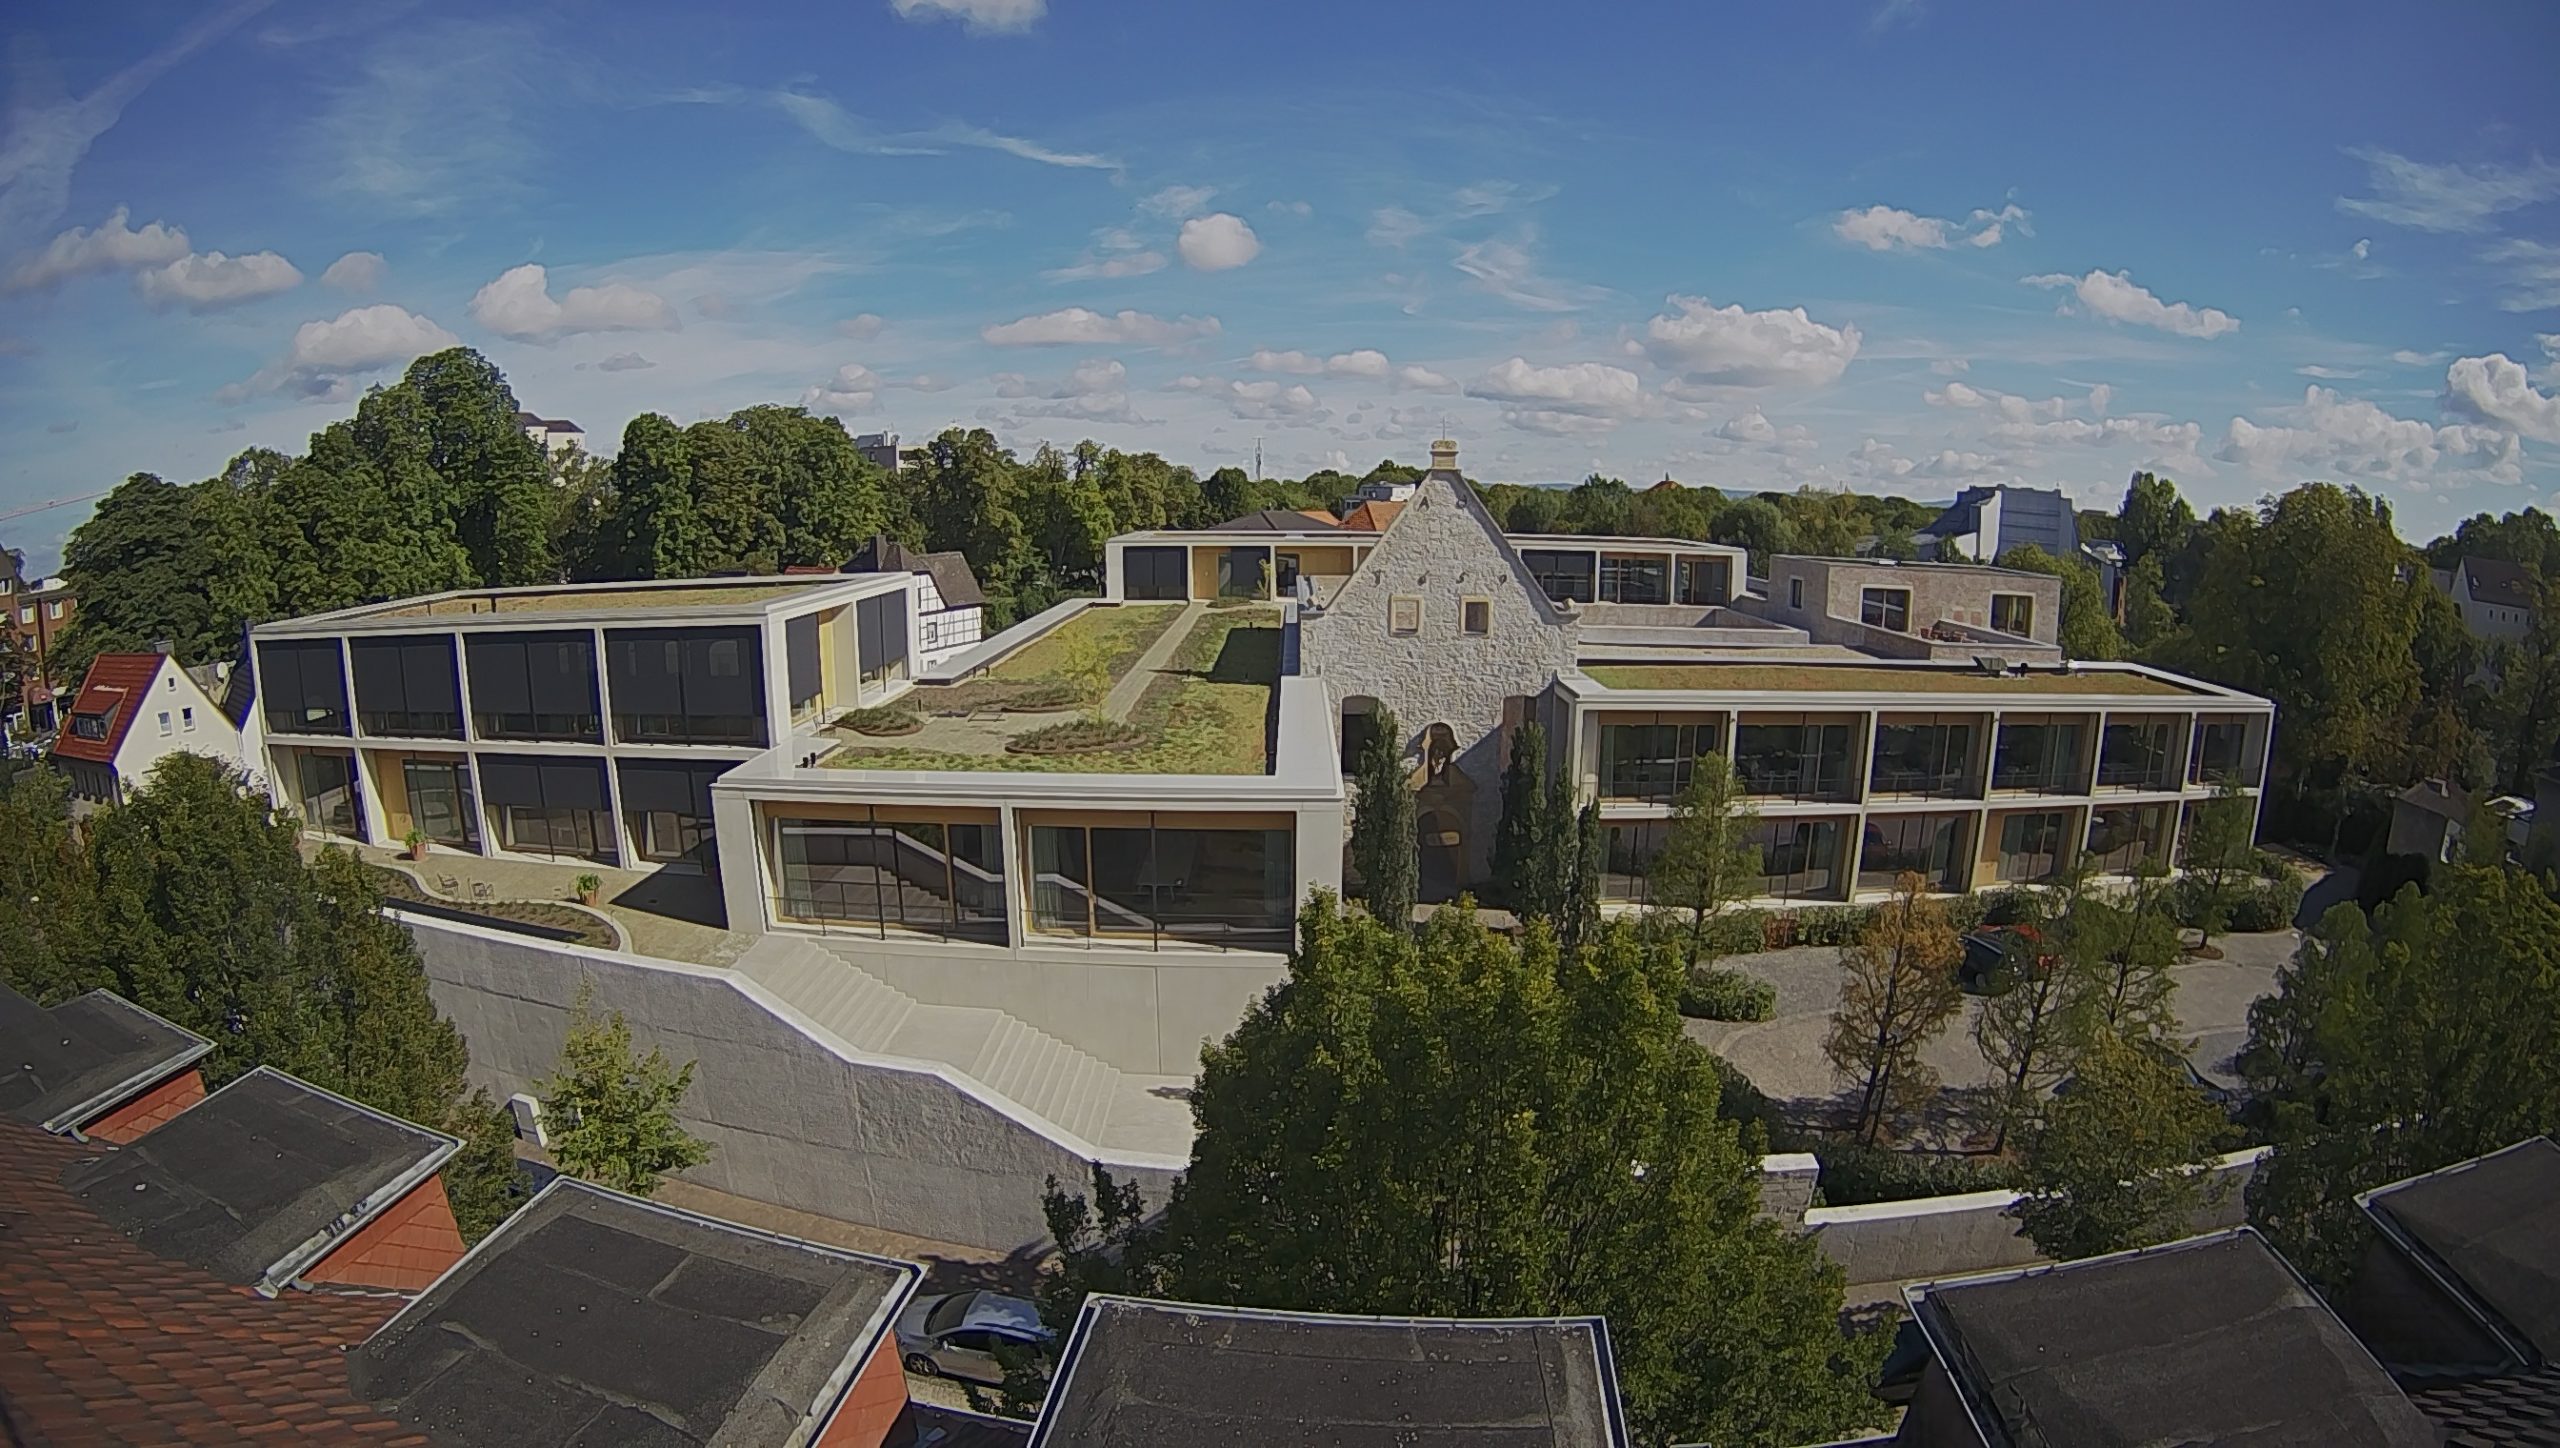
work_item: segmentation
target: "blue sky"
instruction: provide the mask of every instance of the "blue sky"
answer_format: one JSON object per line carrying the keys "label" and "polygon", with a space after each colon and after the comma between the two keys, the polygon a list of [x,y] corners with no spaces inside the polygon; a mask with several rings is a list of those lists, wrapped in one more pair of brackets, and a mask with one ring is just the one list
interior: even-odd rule
{"label": "blue sky", "polygon": [[[458,338],[493,357],[531,410],[580,422],[604,451],[642,410],[687,420],[787,400],[917,439],[951,423],[985,424],[1017,448],[1089,436],[1212,469],[1264,451],[1274,474],[1418,456],[1445,420],[1484,479],[1676,478],[1738,490],[1817,484],[1942,498],[1968,482],[2022,480],[2111,504],[2135,467],[2167,469],[2200,504],[2239,503],[2314,476],[2374,487],[2421,538],[2472,512],[2553,504],[2560,468],[2560,11],[2544,3],[2075,6],[1921,0],[1789,5],[862,0],[741,6],[385,0],[17,6],[0,122],[0,511],[105,488],[136,469],[192,481],[246,445],[295,447],[415,354]],[[83,504],[0,523],[0,536],[49,568]]]}

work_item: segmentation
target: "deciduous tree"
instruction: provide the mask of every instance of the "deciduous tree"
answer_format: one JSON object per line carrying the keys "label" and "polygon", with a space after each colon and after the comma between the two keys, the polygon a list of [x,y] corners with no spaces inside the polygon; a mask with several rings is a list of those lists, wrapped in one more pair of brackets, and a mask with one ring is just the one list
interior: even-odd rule
{"label": "deciduous tree", "polygon": [[2206,1171],[2228,1127],[2214,1103],[2191,1085],[2166,1051],[2101,1032],[2082,1051],[2073,1077],[2029,1139],[2020,1201],[2010,1210],[2043,1254],[2065,1260],[2152,1245],[2192,1233],[2196,1215],[2214,1199],[2218,1184]]}
{"label": "deciduous tree", "polygon": [[1898,875],[1893,898],[1877,908],[1860,941],[1842,951],[1843,981],[1824,1050],[1836,1073],[1850,1088],[1851,1129],[1859,1141],[1873,1145],[1896,1116],[1925,1104],[1938,1089],[1937,1075],[1919,1059],[1921,1048],[1960,1013],[1964,999],[1955,972],[1963,947],[1941,904],[1927,895],[1924,881],[1915,871]]}
{"label": "deciduous tree", "polygon": [[575,1001],[557,1072],[537,1085],[551,1153],[563,1172],[618,1190],[644,1196],[653,1195],[663,1176],[706,1161],[711,1147],[683,1130],[676,1115],[693,1077],[694,1062],[676,1068],[655,1046],[644,1056],[635,1054],[627,1021],[618,1009],[600,1016],[593,1010],[591,988],[583,985]]}
{"label": "deciduous tree", "polygon": [[1758,816],[1726,756],[1713,752],[1695,760],[1690,780],[1673,800],[1663,845],[1649,870],[1649,897],[1654,906],[1678,918],[1684,966],[1692,970],[1714,958],[1714,940],[1709,927],[1728,905],[1753,893],[1761,876],[1760,851],[1753,838]]}
{"label": "deciduous tree", "polygon": [[2031,917],[2005,936],[2001,973],[2008,987],[1986,997],[1972,1026],[1972,1038],[1994,1077],[1984,1113],[1992,1134],[1991,1152],[2005,1151],[2011,1137],[2039,1122],[2049,1091],[2070,1073],[2082,1036],[2075,1026],[2086,977],[2070,968],[2064,949],[2078,904],[2086,898],[2085,884],[2074,880],[2070,889],[2031,896]]}

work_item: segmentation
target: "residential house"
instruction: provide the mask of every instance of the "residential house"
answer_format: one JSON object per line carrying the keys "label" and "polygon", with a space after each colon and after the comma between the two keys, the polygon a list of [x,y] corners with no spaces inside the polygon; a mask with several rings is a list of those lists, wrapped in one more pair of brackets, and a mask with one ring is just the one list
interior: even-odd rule
{"label": "residential house", "polygon": [[924,460],[924,448],[901,448],[897,433],[879,432],[855,436],[854,446],[869,460],[892,477],[920,466]]}
{"label": "residential house", "polygon": [[1497,1443],[1514,1448],[1626,1448],[1629,1440],[1605,1321],[1593,1316],[1471,1321],[1268,1311],[1095,1294],[1083,1303],[1030,1441],[1032,1448],[1188,1448],[1211,1443],[1301,1448],[1350,1443]]}
{"label": "residential house", "polygon": [[1918,537],[1938,543],[1942,556],[1990,563],[2015,546],[2032,545],[2059,559],[2079,555],[2078,514],[2070,498],[2059,488],[2040,489],[2013,485],[1968,487]]}
{"label": "residential house", "polygon": [[532,413],[520,411],[517,415],[517,423],[528,439],[542,449],[547,458],[557,458],[582,449],[585,443],[585,433],[578,425],[565,419],[546,419]]}
{"label": "residential house", "polygon": [[2435,863],[2450,862],[2462,856],[2464,836],[2473,816],[2473,797],[2459,785],[2440,778],[2429,778],[2405,788],[2395,799],[2386,845],[2388,854],[2414,855]]}
{"label": "residential house", "polygon": [[2531,631],[2539,606],[2534,574],[2522,565],[2504,560],[2466,556],[2444,578],[2444,585],[2471,635],[2485,642],[2514,642],[2523,638]]}
{"label": "residential house", "polygon": [[205,1087],[197,1064],[212,1048],[209,1041],[105,990],[95,990],[46,1008],[0,984],[0,1041],[7,1041],[8,1054],[0,1059],[0,1114],[59,1135],[125,1144],[205,1098]]}
{"label": "residential house", "polygon": [[99,654],[70,703],[67,722],[54,741],[53,756],[75,798],[101,803],[116,803],[143,781],[163,758],[182,751],[203,755],[240,769],[251,767],[239,728],[220,700],[208,694],[195,675],[166,653]]}
{"label": "residential house", "polygon": [[984,593],[965,556],[957,551],[925,552],[910,550],[894,540],[875,533],[841,569],[846,573],[913,573],[919,577],[915,598],[920,663],[933,666],[980,642],[983,636]]}
{"label": "residential house", "polygon": [[57,691],[62,681],[53,679],[48,661],[77,613],[76,592],[61,578],[27,580],[23,574],[23,555],[14,550],[0,549],[0,647],[17,655],[23,665],[17,695],[0,699],[0,719],[22,712],[30,726],[40,731],[57,725]]}
{"label": "residential house", "polygon": [[1379,478],[1360,482],[1352,492],[1340,500],[1339,511],[1345,514],[1355,511],[1363,503],[1402,503],[1410,500],[1420,486],[1418,480],[1387,478]]}

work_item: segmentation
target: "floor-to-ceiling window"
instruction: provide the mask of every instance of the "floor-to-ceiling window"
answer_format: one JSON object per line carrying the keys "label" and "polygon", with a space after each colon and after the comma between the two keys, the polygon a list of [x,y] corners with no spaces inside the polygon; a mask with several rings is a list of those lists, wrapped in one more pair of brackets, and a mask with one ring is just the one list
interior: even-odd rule
{"label": "floor-to-ceiling window", "polygon": [[361,838],[366,836],[353,754],[308,748],[289,751],[293,769],[295,803],[306,828],[332,834]]}
{"label": "floor-to-ceiling window", "polygon": [[472,850],[478,849],[477,811],[473,802],[468,762],[459,758],[436,758],[412,756],[399,762],[411,825],[435,843]]}
{"label": "floor-to-ceiling window", "polygon": [[2150,718],[2109,719],[2101,733],[2097,775],[2098,787],[2166,791],[2175,787],[2176,774],[2173,757],[2176,721],[2168,717]]}
{"label": "floor-to-ceiling window", "polygon": [[402,736],[457,739],[462,737],[461,706],[453,641],[448,635],[351,639],[350,665],[354,680],[357,716],[360,729],[369,736]]}
{"label": "floor-to-ceiling window", "polygon": [[767,743],[759,630],[753,628],[615,630],[606,634],[607,676],[611,694],[614,738],[622,742],[735,745],[761,747]]}
{"label": "floor-to-ceiling window", "polygon": [[1603,554],[1600,561],[1599,593],[1600,601],[1629,604],[1665,604],[1669,602],[1669,560],[1661,556]]}
{"label": "floor-to-ceiling window", "polygon": [[1006,941],[1006,893],[999,828],[995,812],[860,807],[851,818],[776,818],[772,823],[779,895],[776,913],[786,919],[852,928],[885,936],[891,929],[993,943]]}
{"label": "floor-to-ceiling window", "polygon": [[2164,865],[2175,805],[2160,803],[2135,806],[2102,807],[2092,811],[2086,847],[2094,868],[2102,874],[2133,875],[2154,864]]}
{"label": "floor-to-ceiling window", "polygon": [[2194,744],[2189,766],[2189,777],[2192,782],[2203,784],[2233,783],[2243,785],[2254,783],[2247,748],[2250,720],[2244,716],[2204,716],[2197,719],[2193,733]]}
{"label": "floor-to-ceiling window", "polygon": [[902,591],[864,598],[855,603],[858,659],[862,691],[867,698],[894,680],[906,678],[909,669],[908,594]]}
{"label": "floor-to-ceiling window", "polygon": [[2025,811],[1999,816],[1995,870],[1998,878],[2005,882],[2037,882],[2056,878],[2067,865],[2069,812],[2060,811]]}
{"label": "floor-to-ceiling window", "polygon": [[1973,797],[1980,792],[1974,762],[1982,721],[1972,716],[1884,716],[1877,724],[1869,785],[1873,795],[1908,798]]}
{"label": "floor-to-ceiling window", "polygon": [[1763,819],[1756,822],[1749,837],[1760,851],[1759,894],[1785,900],[1840,899],[1842,821],[1836,818],[1812,819]]}
{"label": "floor-to-ceiling window", "polygon": [[602,760],[484,754],[478,763],[484,802],[494,818],[498,843],[510,851],[615,863],[620,857],[608,808]]}
{"label": "floor-to-ceiling window", "polygon": [[1991,783],[1994,790],[2055,794],[2082,794],[2087,788],[2087,759],[2085,749],[2089,723],[2085,718],[2003,719],[1998,730]]}
{"label": "floor-to-ceiling window", "polygon": [[1861,891],[1892,890],[1902,872],[1919,873],[1930,892],[1953,892],[1963,890],[1965,857],[1968,841],[1967,816],[1958,814],[1871,815],[1864,823],[1855,887]]}
{"label": "floor-to-ceiling window", "polygon": [[1178,546],[1145,546],[1125,548],[1121,558],[1123,597],[1134,601],[1182,600],[1188,597],[1189,549]]}
{"label": "floor-to-ceiling window", "polygon": [[623,759],[616,764],[621,806],[634,851],[641,859],[655,863],[685,863],[707,868],[717,866],[710,788],[714,779],[734,766],[734,761],[656,760]]}
{"label": "floor-to-ceiling window", "polygon": [[266,726],[271,733],[346,735],[349,731],[346,683],[338,640],[270,640],[258,644],[258,684]]}
{"label": "floor-to-ceiling window", "polygon": [[1250,949],[1285,950],[1291,941],[1296,900],[1293,832],[1290,828],[1199,824],[1178,813],[1099,816],[1087,824],[1033,822],[1027,830],[1033,928],[1043,933],[1151,941],[1177,940]]}
{"label": "floor-to-ceiling window", "polygon": [[1595,575],[1595,553],[1585,550],[1523,549],[1520,556],[1533,578],[1550,599],[1559,602],[1593,602],[1598,596]]}
{"label": "floor-to-ceiling window", "polygon": [[507,632],[466,635],[465,656],[471,692],[474,733],[481,739],[562,742],[601,742],[603,737],[592,635],[582,632]]}
{"label": "floor-to-ceiling window", "polygon": [[1807,800],[1845,800],[1855,798],[1856,780],[1852,765],[1852,725],[1845,721],[1834,722],[1792,717],[1746,716],[1736,729],[1734,764],[1747,792],[1757,796]]}
{"label": "floor-to-ceiling window", "polygon": [[1644,903],[1650,899],[1649,877],[1668,832],[1668,821],[1657,819],[1615,822],[1605,826],[1605,850],[1601,881],[1601,899],[1613,902]]}
{"label": "floor-to-ceiling window", "polygon": [[1603,722],[1600,727],[1600,790],[1603,798],[1669,801],[1689,784],[1697,759],[1724,749],[1725,724],[1723,715],[1659,715],[1643,722]]}
{"label": "floor-to-ceiling window", "polygon": [[1677,565],[1677,582],[1678,602],[1685,605],[1721,606],[1731,601],[1731,560],[1721,557],[1707,558],[1681,558]]}

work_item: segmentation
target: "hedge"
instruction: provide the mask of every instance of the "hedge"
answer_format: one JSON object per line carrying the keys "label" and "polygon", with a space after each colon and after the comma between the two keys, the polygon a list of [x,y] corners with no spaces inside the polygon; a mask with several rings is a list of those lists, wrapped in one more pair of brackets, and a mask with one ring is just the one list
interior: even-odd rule
{"label": "hedge", "polygon": [[1997,1159],[1892,1150],[1843,1141],[1817,1141],[1812,1148],[1821,1163],[1817,1205],[1845,1206],[2013,1188],[2019,1179],[2015,1168]]}
{"label": "hedge", "polygon": [[1685,1017],[1722,1021],[1759,1022],[1773,1018],[1776,1001],[1775,985],[1735,970],[1704,966],[1693,971],[1682,987],[1678,1011]]}

